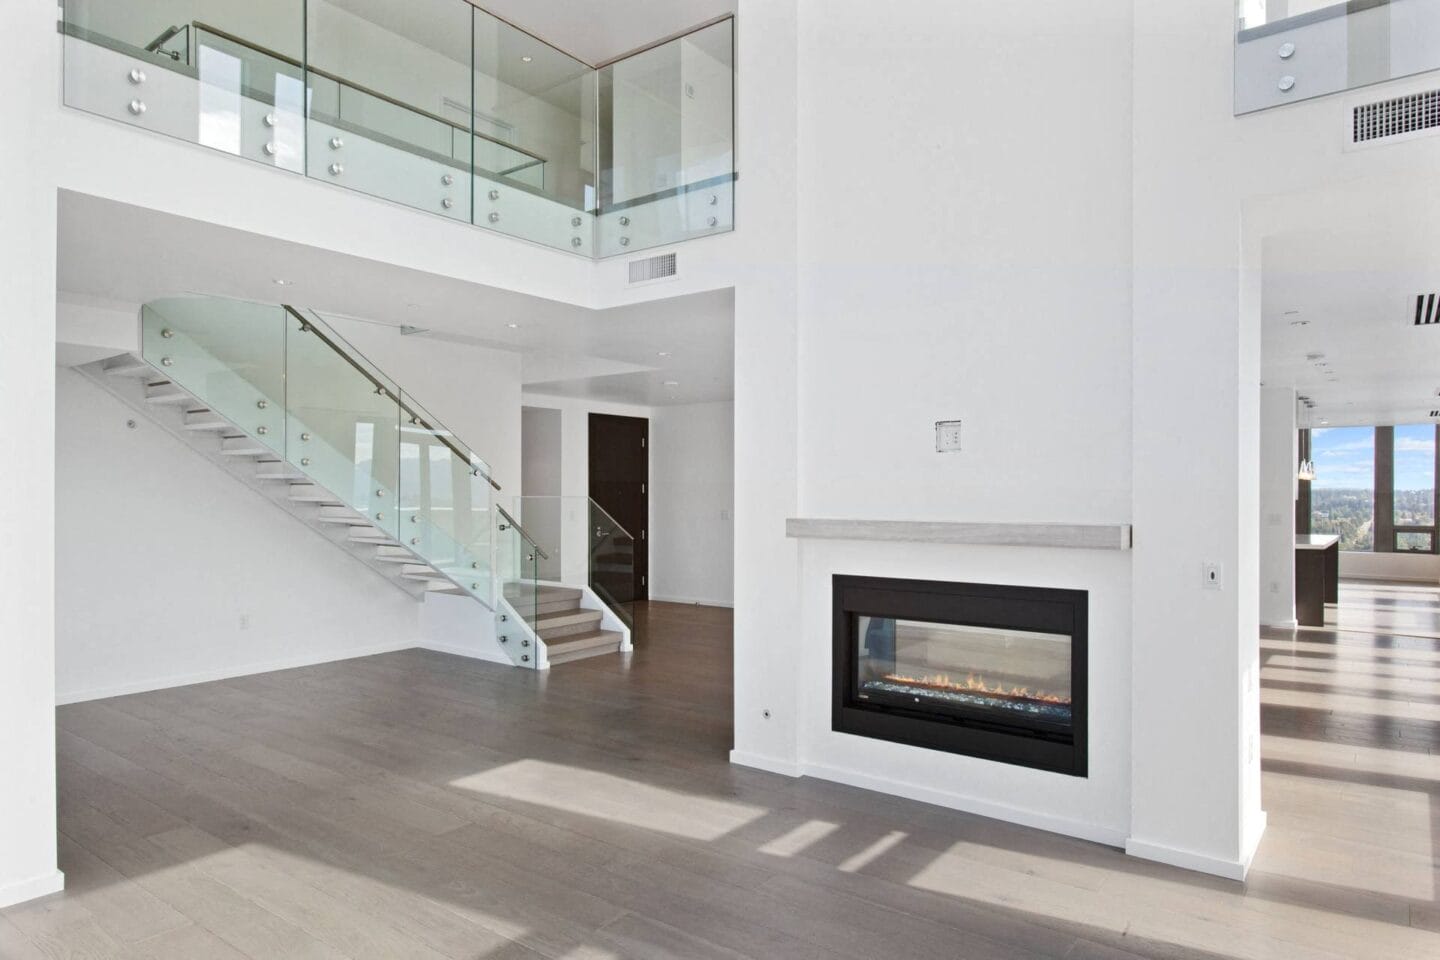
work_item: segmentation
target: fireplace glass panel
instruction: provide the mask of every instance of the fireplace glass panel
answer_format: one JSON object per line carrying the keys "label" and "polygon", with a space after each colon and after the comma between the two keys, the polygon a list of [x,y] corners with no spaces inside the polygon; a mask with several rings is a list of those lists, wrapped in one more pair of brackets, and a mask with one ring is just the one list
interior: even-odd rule
{"label": "fireplace glass panel", "polygon": [[1071,637],[1065,635],[870,616],[855,616],[856,669],[855,696],[860,702],[981,719],[988,717],[1000,722],[1068,731],[1073,723]]}

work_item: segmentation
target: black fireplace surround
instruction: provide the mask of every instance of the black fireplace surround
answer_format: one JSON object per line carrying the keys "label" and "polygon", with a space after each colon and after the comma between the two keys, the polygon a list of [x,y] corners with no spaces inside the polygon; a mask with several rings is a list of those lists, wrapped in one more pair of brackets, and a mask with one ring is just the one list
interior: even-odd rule
{"label": "black fireplace surround", "polygon": [[832,727],[834,731],[1046,770],[1078,777],[1087,777],[1087,651],[1088,595],[1087,591],[835,575],[833,582],[833,694]]}

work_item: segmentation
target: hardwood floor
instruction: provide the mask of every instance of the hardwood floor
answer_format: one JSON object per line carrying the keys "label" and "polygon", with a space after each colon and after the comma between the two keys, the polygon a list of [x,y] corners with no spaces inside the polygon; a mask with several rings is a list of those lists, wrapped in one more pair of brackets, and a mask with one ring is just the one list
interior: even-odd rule
{"label": "hardwood floor", "polygon": [[60,852],[67,892],[0,913],[0,957],[249,958],[435,958],[595,960],[622,958],[989,958],[1061,960],[1440,957],[1435,851],[1440,787],[1440,589],[1345,586],[1339,613],[1345,628],[1271,633],[1264,640],[1265,799],[1272,824],[1247,886],[1144,863],[1100,846],[818,781],[795,780],[730,766],[731,619],[728,611],[654,603],[640,608],[635,654],[568,663],[543,676],[435,653],[411,651],[64,707],[59,710]]}

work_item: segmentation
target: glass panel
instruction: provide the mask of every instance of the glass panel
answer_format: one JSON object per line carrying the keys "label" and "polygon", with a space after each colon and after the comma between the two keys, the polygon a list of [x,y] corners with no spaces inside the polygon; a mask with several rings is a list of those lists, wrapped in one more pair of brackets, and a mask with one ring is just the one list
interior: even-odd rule
{"label": "glass panel", "polygon": [[591,499],[589,503],[589,566],[588,581],[595,593],[629,625],[633,625],[633,604],[636,599],[635,560],[635,539],[607,512]]}
{"label": "glass panel", "polygon": [[1235,88],[1235,112],[1245,113],[1440,68],[1440,4],[1429,0],[1373,0],[1347,3],[1330,0],[1238,0]]}
{"label": "glass panel", "polygon": [[733,229],[734,129],[733,96],[733,20],[726,20],[602,68],[599,79],[600,157],[600,195],[599,254],[604,256]]}
{"label": "glass panel", "polygon": [[855,638],[857,649],[857,698],[973,715],[977,713],[1021,714],[1033,721],[1070,726],[1072,718],[1071,637],[1061,635],[864,616],[857,616]]}
{"label": "glass panel", "polygon": [[[580,582],[576,570],[565,569],[565,559],[580,554],[588,512],[585,508],[588,498],[545,496],[515,497],[513,512],[528,534],[544,549],[546,556],[538,561],[538,571],[541,579],[552,582]],[[583,568],[578,573],[582,579],[585,574]]]}
{"label": "glass panel", "polygon": [[1395,546],[1396,552],[1407,552],[1434,553],[1434,536],[1433,532],[1409,531],[1396,531]]}
{"label": "glass panel", "polygon": [[479,9],[474,18],[475,222],[484,227],[552,246],[589,255],[593,252],[593,209],[595,202],[596,74],[585,64]]}
{"label": "glass panel", "polygon": [[402,537],[424,558],[477,598],[493,606],[491,567],[491,490],[488,465],[409,395],[402,393],[400,435],[400,496]]}
{"label": "glass panel", "polygon": [[497,528],[496,569],[501,581],[504,599],[525,623],[528,629],[517,629],[502,612],[496,629],[512,661],[522,666],[539,667],[539,657],[531,639],[538,618],[540,601],[539,565],[543,558],[535,546],[523,536],[511,517],[501,510],[497,510]]}
{"label": "glass panel", "polygon": [[69,105],[294,172],[304,169],[303,74],[304,0],[264,0],[252,3],[221,4],[199,0],[67,0],[64,7],[66,45],[65,98]]}
{"label": "glass panel", "polygon": [[1315,471],[1311,494],[1311,533],[1340,535],[1341,550],[1370,551],[1374,546],[1374,427],[1354,427],[1350,428],[1316,428],[1311,431],[1312,455]]}
{"label": "glass panel", "polygon": [[285,444],[285,314],[283,308],[240,301],[200,298],[176,298],[152,302],[142,309],[142,357],[164,370],[167,376],[215,412],[270,448],[283,452]]}
{"label": "glass panel", "polygon": [[334,0],[309,4],[307,22],[309,84],[308,175],[455,219],[469,220],[471,207],[471,6],[454,0],[411,0],[403,4],[377,4],[363,0]]}
{"label": "glass panel", "polygon": [[352,351],[348,351],[333,333],[311,318],[288,315],[286,321],[288,417],[286,458],[322,487],[391,536],[399,538],[399,444],[400,412],[398,387]]}
{"label": "glass panel", "polygon": [[1433,526],[1435,522],[1435,450],[1436,428],[1430,424],[1394,426],[1394,523],[1396,527],[1415,526]]}

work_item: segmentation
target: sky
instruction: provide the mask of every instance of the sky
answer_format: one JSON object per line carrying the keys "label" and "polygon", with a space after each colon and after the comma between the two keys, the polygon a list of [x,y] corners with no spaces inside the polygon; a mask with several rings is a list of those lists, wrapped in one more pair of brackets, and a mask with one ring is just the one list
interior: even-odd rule
{"label": "sky", "polygon": [[[1350,428],[1321,428],[1312,430],[1312,458],[1316,467],[1315,488],[1330,488],[1368,489],[1373,487],[1374,427],[1354,427]],[[1433,487],[1435,426],[1430,424],[1395,426],[1395,490],[1424,490]]]}

